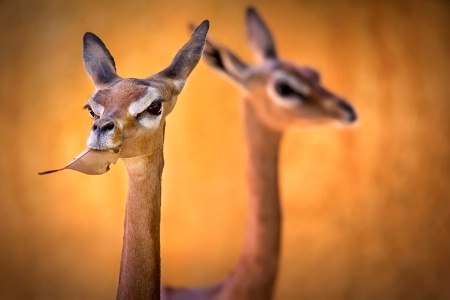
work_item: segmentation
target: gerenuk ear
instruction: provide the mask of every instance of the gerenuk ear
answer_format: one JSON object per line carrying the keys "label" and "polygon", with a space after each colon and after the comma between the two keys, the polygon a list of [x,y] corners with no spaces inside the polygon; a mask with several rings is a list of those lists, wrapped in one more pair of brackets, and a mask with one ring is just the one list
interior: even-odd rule
{"label": "gerenuk ear", "polygon": [[254,8],[249,7],[246,13],[247,35],[248,40],[255,57],[261,62],[265,60],[272,59],[276,59],[277,55],[274,41],[269,30],[264,22]]}
{"label": "gerenuk ear", "polygon": [[179,93],[181,91],[188,77],[198,63],[201,57],[205,43],[206,37],[209,27],[209,21],[205,20],[196,28],[190,39],[178,52],[169,66],[158,74],[166,77],[172,80],[176,81],[176,85]]}
{"label": "gerenuk ear", "polygon": [[113,58],[103,42],[93,33],[87,32],[83,38],[83,57],[86,70],[98,90],[109,86],[119,78],[116,72],[115,63]]}
{"label": "gerenuk ear", "polygon": [[228,49],[214,42],[208,38],[206,42],[203,54],[203,58],[205,62],[215,69],[220,71],[227,75],[238,83],[244,85],[243,79],[243,75],[248,67],[248,65],[241,60],[232,52]]}

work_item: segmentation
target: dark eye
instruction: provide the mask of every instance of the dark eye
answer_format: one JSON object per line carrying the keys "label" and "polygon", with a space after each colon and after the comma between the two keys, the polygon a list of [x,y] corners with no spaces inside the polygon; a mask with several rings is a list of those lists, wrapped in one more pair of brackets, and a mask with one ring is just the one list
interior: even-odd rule
{"label": "dark eye", "polygon": [[91,116],[92,117],[96,117],[95,113],[91,110],[88,110],[88,111]]}
{"label": "dark eye", "polygon": [[98,119],[99,117],[100,116],[96,115],[90,106],[86,106],[85,108],[87,109],[91,117],[95,119]]}
{"label": "dark eye", "polygon": [[160,101],[155,101],[147,108],[147,112],[148,112],[153,115],[157,116],[161,114],[162,110],[162,102]]}
{"label": "dark eye", "polygon": [[284,81],[277,81],[275,84],[275,89],[278,94],[283,97],[290,97],[294,96],[301,100],[305,100],[306,99],[306,95],[293,89],[292,89],[290,85]]}
{"label": "dark eye", "polygon": [[279,81],[275,83],[275,89],[277,93],[281,96],[289,96],[295,94],[295,92],[290,86],[290,85],[283,81]]}

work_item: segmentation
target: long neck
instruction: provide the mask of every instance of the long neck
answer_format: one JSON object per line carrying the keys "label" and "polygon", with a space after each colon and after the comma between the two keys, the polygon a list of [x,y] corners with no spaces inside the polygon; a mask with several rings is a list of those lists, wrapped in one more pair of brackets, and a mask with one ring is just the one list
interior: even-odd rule
{"label": "long neck", "polygon": [[160,221],[161,211],[160,207],[161,199],[161,178],[164,162],[162,149],[155,154],[133,158],[124,159],[128,174],[128,194],[125,215],[123,245],[121,261],[117,299],[160,299]]}
{"label": "long neck", "polygon": [[281,213],[279,199],[278,176],[278,167],[279,147],[282,136],[280,132],[275,131],[265,126],[257,116],[251,104],[244,100],[244,120],[246,139],[248,143],[247,159],[248,203],[248,220],[243,252],[235,275],[239,277],[236,282],[247,282],[246,291],[247,295],[261,299],[271,298],[276,277],[280,252],[281,226]]}

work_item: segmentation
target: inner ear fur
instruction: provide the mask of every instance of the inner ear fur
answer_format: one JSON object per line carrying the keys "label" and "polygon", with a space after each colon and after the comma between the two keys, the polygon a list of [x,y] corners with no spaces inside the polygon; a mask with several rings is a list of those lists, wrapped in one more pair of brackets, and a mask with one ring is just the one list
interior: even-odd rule
{"label": "inner ear fur", "polygon": [[262,61],[272,59],[277,59],[277,54],[275,44],[270,31],[264,21],[253,7],[249,7],[246,12],[247,38],[254,55],[258,61]]}
{"label": "inner ear fur", "polygon": [[115,62],[112,56],[101,39],[91,32],[86,32],[83,38],[83,56],[85,69],[97,88],[102,88],[107,86],[119,79],[116,70]]}

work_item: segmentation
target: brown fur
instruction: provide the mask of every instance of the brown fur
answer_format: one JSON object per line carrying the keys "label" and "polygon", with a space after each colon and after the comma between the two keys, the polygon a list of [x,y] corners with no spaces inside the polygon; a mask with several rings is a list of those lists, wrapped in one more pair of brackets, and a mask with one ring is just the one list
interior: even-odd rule
{"label": "brown fur", "polygon": [[[242,88],[243,96],[243,108],[244,128],[248,149],[247,153],[248,213],[247,227],[243,250],[237,265],[231,274],[219,284],[201,289],[166,289],[162,299],[224,299],[253,299],[264,300],[273,298],[280,256],[282,215],[279,198],[278,171],[279,148],[283,133],[289,126],[336,122],[349,123],[347,113],[340,103],[350,106],[344,100],[322,87],[318,72],[310,68],[297,66],[277,59],[275,46],[269,31],[254,9],[248,8],[247,13],[248,38],[255,56],[262,61],[259,65],[248,66],[229,50],[208,40],[206,45],[204,58],[208,64],[224,73]],[[279,105],[266,90],[273,84],[271,76],[280,69],[303,84],[308,86],[310,91],[307,99],[300,105],[289,107]]]}
{"label": "brown fur", "polygon": [[[120,157],[124,160],[128,174],[128,190],[124,226],[124,233],[117,299],[160,299],[160,231],[161,201],[161,177],[164,164],[163,153],[165,118],[173,109],[182,87],[179,83],[185,81],[197,64],[201,56],[209,24],[206,20],[199,26],[190,39],[180,50],[168,68],[158,74],[145,79],[121,78],[115,73],[115,62],[103,42],[93,34],[87,33],[84,38],[84,56],[86,69],[97,88],[96,92],[90,99],[87,106],[97,107],[101,105],[104,109],[100,116],[96,116],[93,126],[94,138],[107,140],[108,144],[119,145]],[[156,126],[145,127],[140,124],[136,116],[131,114],[128,109],[130,105],[147,93],[148,87],[156,89],[163,100],[161,116],[154,116],[155,120],[159,120]],[[107,124],[115,124],[110,129],[102,131],[96,129],[103,128]]]}

